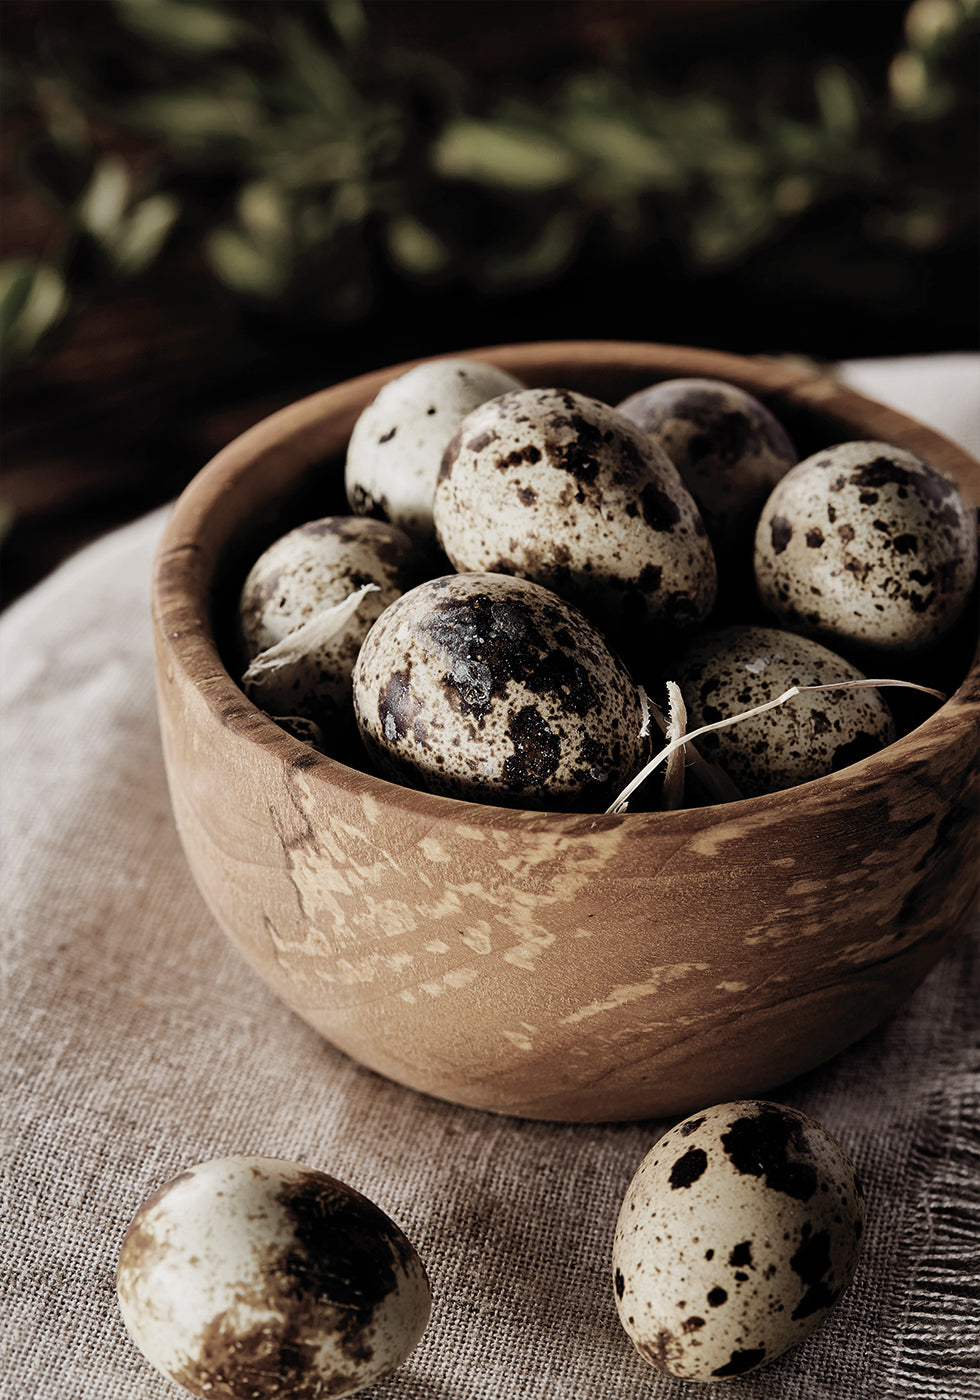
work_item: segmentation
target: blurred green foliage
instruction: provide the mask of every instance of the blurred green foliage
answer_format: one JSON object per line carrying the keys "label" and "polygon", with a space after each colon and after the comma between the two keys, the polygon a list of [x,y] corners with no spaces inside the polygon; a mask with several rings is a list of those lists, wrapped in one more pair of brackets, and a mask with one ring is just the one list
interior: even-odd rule
{"label": "blurred green foliage", "polygon": [[841,197],[859,202],[867,238],[919,250],[937,247],[976,220],[976,185],[962,180],[964,123],[970,128],[980,0],[914,0],[906,12],[905,33],[878,91],[837,58],[818,55],[775,87],[760,67],[678,90],[650,79],[638,60],[584,61],[545,84],[507,84],[463,72],[442,55],[379,41],[359,0],[253,5],[210,0],[106,0],[39,7],[31,43],[5,55],[4,104],[8,114],[30,115],[32,135],[19,149],[19,176],[49,208],[56,233],[44,249],[0,265],[0,328],[5,366],[24,361],[96,286],[162,269],[194,268],[229,295],[329,325],[352,323],[370,309],[379,271],[414,283],[461,283],[485,293],[510,292],[559,278],[587,245],[621,256],[669,245],[694,270],[735,266],[809,212]]}

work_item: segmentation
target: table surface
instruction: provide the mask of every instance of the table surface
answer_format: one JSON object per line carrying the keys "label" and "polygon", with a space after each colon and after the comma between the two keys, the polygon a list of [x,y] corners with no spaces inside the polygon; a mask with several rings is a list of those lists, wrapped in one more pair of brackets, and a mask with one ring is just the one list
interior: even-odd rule
{"label": "table surface", "polygon": [[[125,1334],[114,1297],[114,1266],[129,1219],[150,1191],[195,1162],[239,1152],[278,1156],[325,1169],[376,1200],[417,1244],[432,1280],[436,1303],[426,1337],[401,1369],[365,1393],[374,1400],[611,1400],[623,1396],[681,1400],[691,1388],[651,1371],[632,1350],[615,1317],[609,1253],[618,1207],[635,1168],[667,1124],[555,1125],[492,1117],[413,1094],[356,1065],[317,1036],[274,998],[222,936],[198,896],[180,851],[169,806],[156,726],[148,604],[149,563],[165,515],[158,511],[96,542],[11,606],[0,620],[4,898],[5,1327],[0,1355],[0,1391],[14,1400],[161,1400],[178,1392],[146,1365]],[[830,1320],[805,1344],[736,1385],[743,1400],[896,1400],[980,1396],[975,1302],[980,1281],[980,926],[976,922],[894,1018],[832,1062],[771,1096],[813,1115],[838,1137],[856,1162],[869,1199],[869,1231],[857,1277]],[[980,356],[847,365],[843,376],[860,388],[928,420],[980,453]]]}

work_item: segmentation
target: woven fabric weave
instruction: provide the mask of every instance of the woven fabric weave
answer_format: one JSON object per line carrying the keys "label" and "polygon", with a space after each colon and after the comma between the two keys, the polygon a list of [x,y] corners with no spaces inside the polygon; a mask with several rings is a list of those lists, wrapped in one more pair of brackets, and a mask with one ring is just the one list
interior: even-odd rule
{"label": "woven fabric weave", "polygon": [[[609,1254],[619,1204],[637,1164],[667,1124],[551,1125],[494,1117],[428,1099],[389,1083],[333,1050],[275,999],[224,939],[197,894],[177,842],[165,784],[155,711],[148,604],[149,569],[164,515],[158,512],[92,545],[9,610],[3,620],[3,1089],[5,1204],[0,1394],[13,1400],[161,1400],[178,1392],[145,1364],[124,1331],[114,1298],[114,1265],[128,1221],[149,1192],[188,1166],[223,1154],[256,1153],[302,1161],[343,1178],[380,1204],[417,1243],[432,1280],[436,1305],[424,1340],[398,1373],[364,1394],[376,1400],[678,1400],[693,1389],[654,1372],[635,1354],[616,1320]],[[980,1392],[980,921],[890,1021],[831,1063],[770,1096],[809,1112],[839,1137],[856,1162],[870,1200],[867,1245],[854,1283],[831,1318],[810,1340],[765,1369],[715,1391],[753,1400],[976,1400]],[[980,401],[964,407],[980,356],[845,368],[862,389],[930,420],[980,452]]]}

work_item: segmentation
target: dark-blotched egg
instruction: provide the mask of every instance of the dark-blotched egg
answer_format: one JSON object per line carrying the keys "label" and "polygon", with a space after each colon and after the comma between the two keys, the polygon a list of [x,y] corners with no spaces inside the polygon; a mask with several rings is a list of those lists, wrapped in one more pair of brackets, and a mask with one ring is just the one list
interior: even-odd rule
{"label": "dark-blotched egg", "polygon": [[380,1208],[342,1181],[306,1166],[265,1157],[232,1157],[205,1162],[182,1173],[151,1195],[138,1211],[123,1241],[117,1268],[117,1297],[130,1338],[156,1369],[196,1396],[229,1400],[263,1400],[280,1397],[338,1400],[380,1379],[400,1365],[422,1337],[431,1311],[431,1291],[422,1262],[405,1234]]}
{"label": "dark-blotched egg", "polygon": [[755,573],[761,601],[783,626],[815,636],[835,647],[880,655],[923,651],[948,633],[963,612],[975,583],[977,564],[977,523],[954,484],[909,450],[876,441],[843,443],[816,453],[794,467],[775,487],[762,510],[755,537]]}
{"label": "dark-blotched egg", "polygon": [[618,645],[649,623],[675,630],[705,619],[716,600],[716,568],[713,552],[695,502],[665,452],[632,422],[596,399],[563,389],[545,388],[507,393],[468,414],[444,456],[433,510],[438,537],[452,564],[460,571],[488,571],[522,576],[544,585],[582,609]]}
{"label": "dark-blotched egg", "polygon": [[690,1116],[664,1134],[642,1162],[630,1184],[620,1210],[612,1248],[615,1300],[621,1323],[641,1355],[654,1366],[679,1378],[715,1383],[759,1368],[807,1337],[829,1313],[851,1281],[860,1256],[866,1215],[864,1196],[853,1163],[833,1135],[801,1111],[770,1102],[751,1100],[717,1105]]}
{"label": "dark-blotched egg", "polygon": [[[721,766],[746,797],[781,790],[842,769],[894,742],[895,729],[891,711],[877,688],[865,687],[804,693],[758,715],[701,736],[696,743],[703,755]],[[857,667],[816,641],[775,627],[729,626],[702,633],[672,657],[670,678],[679,685],[686,707],[689,732],[774,700],[792,687],[826,685],[837,681],[856,682],[866,678]]]}
{"label": "dark-blotched egg", "polygon": [[627,397],[617,409],[656,439],[673,461],[699,507],[720,564],[733,561],[750,569],[753,532],[762,506],[775,485],[797,461],[797,452],[784,427],[761,401],[738,386],[707,378],[679,378],[661,381]]}
{"label": "dark-blotched egg", "polygon": [[240,629],[249,664],[242,683],[251,699],[268,713],[304,718],[322,726],[349,712],[353,663],[370,625],[407,584],[414,549],[406,534],[389,523],[351,516],[333,516],[307,522],[276,540],[257,560],[248,573],[239,600]]}
{"label": "dark-blotched egg", "polygon": [[386,610],[368,633],[354,671],[354,707],[364,745],[382,774],[410,786],[475,801],[532,808],[601,811],[650,755],[641,696],[628,671],[584,615],[548,590],[523,578],[470,572],[434,579],[407,592]]}
{"label": "dark-blotched egg", "polygon": [[498,367],[463,358],[444,358],[421,363],[386,384],[359,416],[349,440],[344,480],[349,504],[354,513],[389,520],[404,529],[419,545],[433,543],[432,501],[443,451],[465,415],[484,401],[521,386],[521,381]]}

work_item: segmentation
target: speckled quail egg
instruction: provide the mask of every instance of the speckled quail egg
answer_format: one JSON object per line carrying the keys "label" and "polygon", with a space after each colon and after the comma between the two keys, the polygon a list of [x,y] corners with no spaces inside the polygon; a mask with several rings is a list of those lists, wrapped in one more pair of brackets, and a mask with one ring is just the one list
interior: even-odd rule
{"label": "speckled quail egg", "polygon": [[649,435],[604,403],[576,392],[546,387],[505,394],[468,414],[444,456],[433,510],[439,539],[454,567],[462,571],[484,570],[528,577],[573,602],[621,647],[650,622],[673,629],[704,620],[716,597],[716,565],[701,516],[672,462]]}
{"label": "speckled quail egg", "polygon": [[769,1362],[805,1338],[824,1319],[850,1283],[860,1256],[865,1220],[865,1200],[853,1164],[830,1132],[803,1113],[774,1103],[751,1100],[718,1105],[692,1115],[666,1132],[644,1159],[629,1186],[618,1217],[613,1246],[614,1291],[621,1323],[641,1355],[655,1367],[685,1379],[711,1383],[744,1374]]}
{"label": "speckled quail egg", "polygon": [[404,529],[419,545],[433,542],[432,502],[442,454],[461,420],[476,406],[504,392],[521,387],[521,381],[500,368],[464,358],[446,358],[422,362],[386,384],[358,418],[349,441],[345,473],[348,502],[353,512],[389,520]]}
{"label": "speckled quail egg", "polygon": [[375,618],[403,590],[412,568],[413,546],[404,532],[387,523],[358,517],[334,516],[305,523],[275,541],[251,567],[239,596],[240,629],[249,663],[242,682],[251,699],[268,713],[308,719],[321,726],[349,712],[352,668],[362,641]]}
{"label": "speckled quail egg", "polygon": [[198,1397],[257,1400],[275,1396],[323,1400],[352,1394],[397,1368],[421,1339],[431,1311],[431,1290],[414,1245],[382,1210],[345,1183],[302,1165],[265,1157],[233,1157],[206,1162],[180,1174],[151,1195],[137,1213],[123,1241],[117,1268],[117,1294],[122,1317],[133,1341],[156,1369]]}
{"label": "speckled quail egg", "polygon": [[784,427],[760,400],[737,386],[708,378],[677,378],[656,383],[630,396],[618,405],[618,410],[655,438],[672,460],[699,507],[720,565],[736,562],[751,570],[752,536],[761,508],[774,486],[798,460],[796,450]]}
{"label": "speckled quail egg", "polygon": [[[773,792],[835,772],[879,750],[894,740],[895,732],[891,711],[876,687],[801,694],[765,713],[701,736],[696,742],[702,754],[722,767],[745,797]],[[687,710],[688,732],[763,704],[797,685],[816,685],[865,679],[861,670],[816,641],[774,627],[730,626],[704,632],[671,657],[671,678],[679,685]]]}
{"label": "speckled quail egg", "polygon": [[587,618],[550,591],[526,579],[471,572],[431,580],[406,593],[386,610],[368,633],[354,672],[354,707],[362,739],[381,773],[404,784],[464,799],[525,808],[602,810],[646,759],[649,750],[640,695],[628,672]]}
{"label": "speckled quail egg", "polygon": [[755,572],[761,601],[782,624],[844,648],[877,655],[921,651],[946,635],[964,610],[975,581],[977,565],[976,521],[953,483],[912,452],[875,440],[839,444],[804,459],[777,484],[762,510],[755,537]]}

